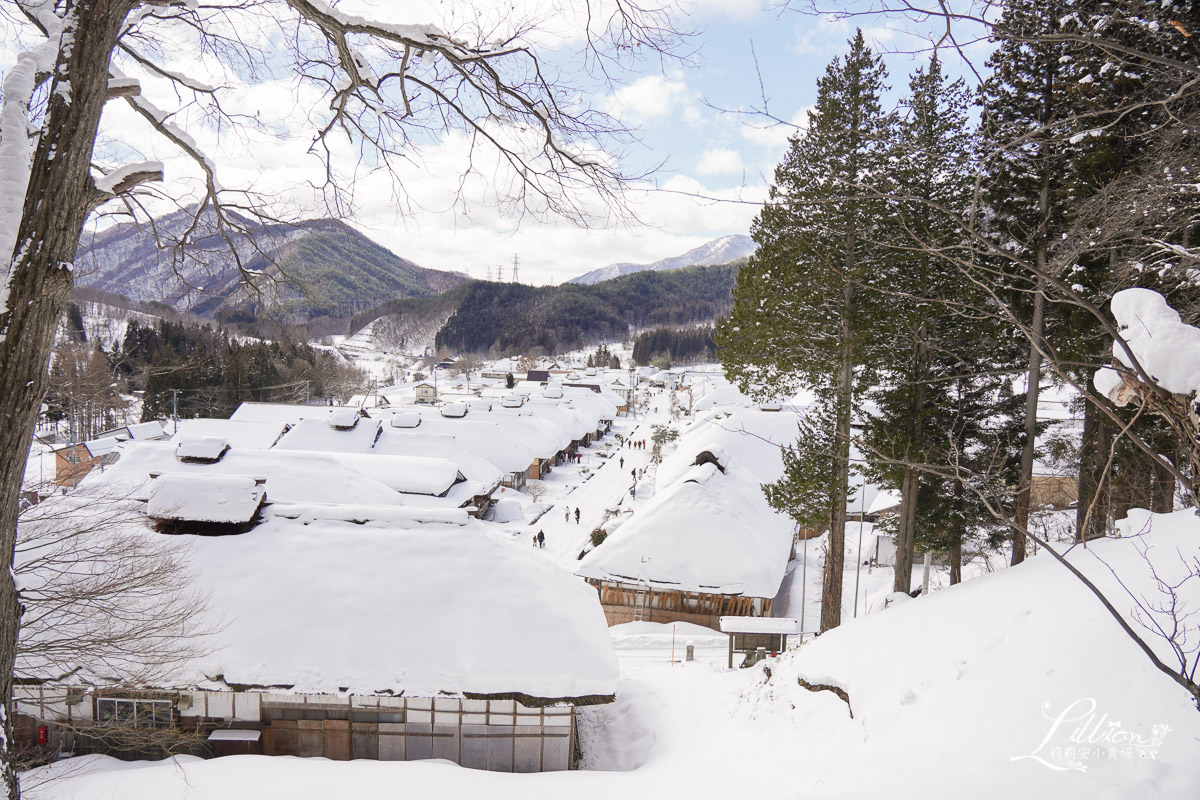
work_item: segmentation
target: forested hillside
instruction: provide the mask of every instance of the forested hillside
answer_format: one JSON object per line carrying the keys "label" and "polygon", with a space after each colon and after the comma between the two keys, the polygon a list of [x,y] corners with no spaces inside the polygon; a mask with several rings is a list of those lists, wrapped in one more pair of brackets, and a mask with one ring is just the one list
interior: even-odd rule
{"label": "forested hillside", "polygon": [[731,292],[738,268],[734,265],[695,267],[669,272],[643,272],[592,285],[567,284],[543,287],[476,281],[465,284],[435,298],[394,300],[351,320],[353,331],[381,317],[397,317],[402,325],[418,327],[420,322],[446,318],[435,338],[435,345],[462,352],[523,353],[556,353],[602,339],[623,339],[630,329],[654,326],[678,326],[711,321],[727,312],[732,302]]}

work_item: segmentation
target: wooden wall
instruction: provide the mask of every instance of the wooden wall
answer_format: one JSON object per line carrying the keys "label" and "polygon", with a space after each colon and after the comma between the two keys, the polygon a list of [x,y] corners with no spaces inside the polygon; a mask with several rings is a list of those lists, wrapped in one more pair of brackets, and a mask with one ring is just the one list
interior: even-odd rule
{"label": "wooden wall", "polygon": [[[772,598],[756,598],[744,596],[650,589],[647,594],[640,620],[654,622],[689,622],[718,630],[720,616],[771,616]],[[610,626],[634,621],[637,588],[633,586],[587,579],[589,583],[598,589],[602,606]]]}

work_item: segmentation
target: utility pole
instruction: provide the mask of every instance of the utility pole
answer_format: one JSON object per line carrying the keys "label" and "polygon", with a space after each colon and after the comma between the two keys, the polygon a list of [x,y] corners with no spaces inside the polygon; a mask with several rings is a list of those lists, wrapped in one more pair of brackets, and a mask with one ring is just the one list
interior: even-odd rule
{"label": "utility pole", "polygon": [[512,279],[512,283],[517,284],[519,283],[519,255],[514,254],[513,258]]}
{"label": "utility pole", "polygon": [[178,424],[177,401],[180,389],[171,389],[172,397],[172,407],[173,433],[178,433]]}
{"label": "utility pole", "polygon": [[486,269],[486,279],[489,283],[492,281],[492,268],[489,264]]}
{"label": "utility pole", "polygon": [[497,267],[497,282],[504,283],[503,272],[504,268],[502,264]]}

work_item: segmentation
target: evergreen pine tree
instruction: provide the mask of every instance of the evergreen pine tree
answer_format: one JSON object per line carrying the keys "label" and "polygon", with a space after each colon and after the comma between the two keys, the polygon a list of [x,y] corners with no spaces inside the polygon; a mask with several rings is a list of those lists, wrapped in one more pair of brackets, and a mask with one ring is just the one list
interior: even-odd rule
{"label": "evergreen pine tree", "polygon": [[[886,73],[881,59],[872,53],[858,30],[844,58],[835,58],[818,82],[818,97],[805,131],[792,138],[789,152],[777,168],[769,199],[753,225],[752,235],[760,247],[738,274],[731,316],[720,324],[717,341],[727,373],[746,391],[762,394],[806,386],[814,389],[832,426],[832,451],[823,451],[824,459],[799,457],[796,463],[833,465],[829,485],[830,535],[823,581],[821,630],[840,625],[846,512],[850,464],[850,420],[858,348],[878,310],[860,303],[857,286],[879,255],[879,228],[886,212],[873,185],[885,173],[892,116],[883,112],[880,100]],[[802,439],[795,445],[800,451],[813,445]]]}

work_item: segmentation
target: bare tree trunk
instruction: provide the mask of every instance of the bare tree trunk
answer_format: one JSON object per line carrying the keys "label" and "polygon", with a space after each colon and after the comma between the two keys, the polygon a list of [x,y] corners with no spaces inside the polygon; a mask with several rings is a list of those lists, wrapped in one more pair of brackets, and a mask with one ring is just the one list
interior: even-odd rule
{"label": "bare tree trunk", "polygon": [[920,480],[920,471],[915,461],[924,459],[921,455],[923,448],[924,403],[927,354],[928,347],[925,340],[925,328],[923,324],[916,331],[914,337],[915,358],[913,376],[913,391],[910,408],[909,451],[906,456],[901,488],[901,499],[894,582],[894,591],[907,593],[911,591],[911,576],[915,555],[915,526]]}
{"label": "bare tree trunk", "polygon": [[[1015,512],[1015,519],[1018,531],[1027,529],[1030,509],[1030,499],[1036,443],[1042,359],[1041,353],[1035,343],[1039,343],[1044,333],[1045,299],[1044,293],[1045,281],[1039,277],[1034,297],[1033,315],[1030,328],[1030,346],[1027,373],[1027,393],[1025,411],[1025,439],[1021,457],[1018,491]],[[1021,563],[1025,558],[1025,537],[1019,533],[1012,535],[1012,566]],[[1044,247],[1039,249],[1039,263],[1044,263],[1045,256]]]}
{"label": "bare tree trunk", "polygon": [[954,585],[962,582],[962,544],[961,537],[955,539],[950,549],[950,585]]}
{"label": "bare tree trunk", "polygon": [[[850,457],[851,409],[853,382],[853,332],[851,316],[854,306],[854,286],[848,279],[844,287],[840,339],[840,369],[837,389],[834,470],[832,489],[832,508],[829,543],[823,578],[821,624],[821,632],[837,627],[841,621],[841,613]],[[848,235],[847,267],[853,266],[854,234]]]}
{"label": "bare tree trunk", "polygon": [[[107,91],[109,61],[128,3],[110,0],[79,0],[68,13],[66,34],[70,44],[60,55],[56,75],[70,76],[70,83],[59,91],[56,79],[49,94],[48,117],[35,153],[9,280],[8,310],[0,316],[0,426],[6,445],[0,449],[0,578],[0,700],[3,709],[11,709],[14,660],[21,610],[12,575],[19,493],[40,404],[47,385],[47,370],[55,330],[72,284],[72,266],[81,232],[89,212],[92,185],[89,173],[93,145]],[[13,762],[13,721],[3,713],[3,779],[9,798],[20,797]]]}
{"label": "bare tree trunk", "polygon": [[1079,542],[1106,536],[1110,509],[1112,478],[1108,473],[1108,465],[1112,444],[1112,426],[1093,401],[1088,402],[1085,407],[1083,428],[1079,458],[1079,473],[1077,479],[1077,510],[1076,537]]}
{"label": "bare tree trunk", "polygon": [[1151,470],[1152,491],[1151,498],[1151,510],[1156,513],[1169,513],[1174,510],[1174,503],[1176,488],[1176,481],[1169,471],[1157,464],[1152,462],[1150,466]]}

